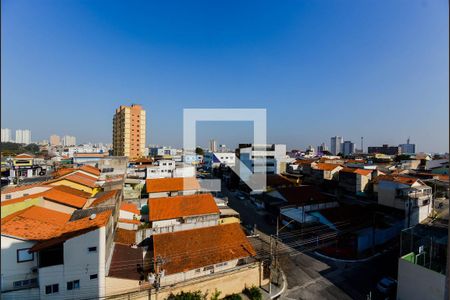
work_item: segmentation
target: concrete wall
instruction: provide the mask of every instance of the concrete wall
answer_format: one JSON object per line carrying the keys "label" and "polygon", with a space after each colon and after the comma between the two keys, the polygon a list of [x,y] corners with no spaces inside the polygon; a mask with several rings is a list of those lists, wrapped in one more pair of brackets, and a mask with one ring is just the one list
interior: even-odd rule
{"label": "concrete wall", "polygon": [[[52,187],[48,187],[42,186],[44,187],[39,186],[38,187],[34,187],[23,190],[18,191],[14,192],[6,193],[1,192],[1,201],[5,201],[6,200],[13,199],[21,197],[26,196],[26,194],[30,195],[43,192],[51,188]],[[5,199],[8,194],[10,197],[9,199]]]}
{"label": "concrete wall", "polygon": [[397,300],[420,300],[424,299],[433,300],[440,300],[444,299],[445,279],[446,281],[445,275],[412,263],[411,263],[401,258],[399,260],[398,275],[398,279]]}
{"label": "concrete wall", "polygon": [[[35,242],[21,240],[1,235],[1,287],[2,291],[12,289],[14,281],[24,280],[37,277],[37,273],[32,273],[31,269],[37,266],[37,257],[35,253],[32,261],[24,262],[17,262],[17,249],[31,248],[35,243]],[[3,299],[3,294],[1,298]]]}
{"label": "concrete wall", "polygon": [[1,294],[1,299],[4,300],[14,300],[23,299],[32,300],[36,300],[40,299],[39,292],[39,288],[29,288],[31,289],[26,289],[14,291],[9,292]]}
{"label": "concrete wall", "polygon": [[53,210],[64,213],[68,214],[72,214],[76,209],[77,208],[67,206],[62,204],[57,203],[43,199],[38,205],[38,206]]}

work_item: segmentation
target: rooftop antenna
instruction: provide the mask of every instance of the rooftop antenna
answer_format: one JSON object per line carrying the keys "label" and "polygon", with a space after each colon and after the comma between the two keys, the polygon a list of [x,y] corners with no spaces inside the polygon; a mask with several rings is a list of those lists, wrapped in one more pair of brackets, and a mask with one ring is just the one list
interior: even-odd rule
{"label": "rooftop antenna", "polygon": [[410,144],[410,137],[408,137],[407,142],[407,144]]}

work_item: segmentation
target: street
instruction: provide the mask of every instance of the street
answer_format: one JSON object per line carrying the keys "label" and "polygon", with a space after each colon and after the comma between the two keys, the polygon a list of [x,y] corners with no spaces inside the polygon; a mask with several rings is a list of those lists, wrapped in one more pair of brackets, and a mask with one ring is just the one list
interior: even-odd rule
{"label": "street", "polygon": [[[391,276],[396,278],[398,253],[398,247],[394,245],[384,253],[368,261],[352,263],[337,262],[318,256],[312,252],[303,253],[286,245],[279,245],[279,263],[287,278],[288,284],[287,291],[283,294],[282,299],[359,299],[366,300],[369,293],[372,292],[371,299],[385,299],[385,296],[379,295],[376,290],[376,283],[384,276]],[[240,200],[235,193],[231,193],[223,185],[222,192],[229,200],[228,205],[240,213],[242,223],[248,225],[256,224],[256,228],[268,237],[276,232],[275,225],[268,224],[265,211],[259,211],[249,199]],[[253,245],[258,252],[268,256],[270,252],[270,245],[252,238]]]}

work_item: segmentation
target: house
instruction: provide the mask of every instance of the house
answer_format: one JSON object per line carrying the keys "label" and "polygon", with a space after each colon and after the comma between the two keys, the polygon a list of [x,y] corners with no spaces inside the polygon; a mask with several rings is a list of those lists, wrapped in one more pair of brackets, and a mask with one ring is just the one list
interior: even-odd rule
{"label": "house", "polygon": [[205,168],[210,169],[217,168],[221,165],[229,166],[230,167],[234,167],[235,165],[236,156],[234,152],[211,152],[209,151],[205,153],[204,158],[204,164]]}
{"label": "house", "polygon": [[51,186],[63,185],[67,186],[83,191],[90,193],[91,195],[95,195],[100,189],[97,183],[97,178],[81,173],[75,172],[77,173],[70,173],[60,177],[47,182]]}
{"label": "house", "polygon": [[103,158],[108,156],[108,154],[104,153],[100,153],[94,152],[90,153],[84,152],[86,153],[74,153],[73,156],[73,163],[76,164],[86,164],[88,163],[93,164],[97,163]]}
{"label": "house", "polygon": [[1,299],[29,298],[39,298],[39,294],[38,267],[39,263],[38,258],[35,254],[28,251],[31,248],[40,240],[44,240],[57,235],[70,218],[70,214],[59,212],[49,209],[36,206],[31,206],[1,219],[1,268],[2,272],[1,277]]}
{"label": "house", "polygon": [[135,203],[132,203],[122,202],[120,206],[118,223],[118,227],[123,229],[132,230],[137,230],[138,226],[141,224],[140,219],[141,219],[141,215],[140,211]]}
{"label": "house", "polygon": [[337,180],[338,178],[339,172],[343,167],[337,164],[331,163],[314,163],[312,164],[311,165],[311,179],[313,183],[319,184],[324,182],[327,181]]}
{"label": "house", "polygon": [[425,170],[429,170],[432,172],[430,173],[440,174],[444,174],[448,175],[449,173],[449,160],[447,159],[439,159],[437,160],[432,160],[426,161]]}
{"label": "house", "polygon": [[369,184],[372,177],[373,170],[368,169],[350,168],[345,167],[339,171],[339,187],[345,192],[358,195],[365,195],[369,188]]}
{"label": "house", "polygon": [[34,184],[15,186],[7,186],[1,190],[1,201],[14,199],[17,198],[26,196],[43,192],[51,188],[51,186],[46,185],[42,183],[36,183],[38,184]]}
{"label": "house", "polygon": [[180,196],[168,198],[154,198],[148,200],[149,216],[149,221],[154,233],[172,232],[217,225],[220,215],[220,211],[216,204],[212,195],[210,194],[199,194],[197,195]]}
{"label": "house", "polygon": [[1,202],[1,206],[2,210],[1,215],[4,217],[28,207],[35,205],[70,214],[77,209],[80,209],[85,207],[91,194],[66,186],[55,186],[43,192]]}
{"label": "house", "polygon": [[405,212],[405,226],[410,227],[423,221],[430,215],[432,208],[431,204],[433,196],[431,187],[427,185],[421,180],[417,178],[403,175],[382,175],[374,178],[374,190],[377,194],[378,198],[378,204],[402,210]]}
{"label": "house", "polygon": [[47,239],[39,241],[29,249],[29,253],[34,253],[38,258],[38,278],[40,299],[58,295],[58,298],[79,298],[80,293],[90,298],[99,298],[105,296],[105,279],[107,266],[112,254],[114,234],[113,236],[113,222],[111,210],[107,210],[100,213],[67,222],[63,227]]}
{"label": "house", "polygon": [[188,230],[180,231],[169,233],[157,234],[152,236],[152,250],[148,259],[152,261],[150,272],[154,274],[160,274],[160,285],[164,286],[190,280],[210,274],[228,271],[251,262],[256,253],[238,223],[233,223]]}
{"label": "house", "polygon": [[200,189],[200,185],[198,181],[195,177],[188,177],[184,178],[164,178],[146,179],[146,191],[148,194],[149,198],[154,198],[174,196],[181,195],[191,195],[197,193]]}

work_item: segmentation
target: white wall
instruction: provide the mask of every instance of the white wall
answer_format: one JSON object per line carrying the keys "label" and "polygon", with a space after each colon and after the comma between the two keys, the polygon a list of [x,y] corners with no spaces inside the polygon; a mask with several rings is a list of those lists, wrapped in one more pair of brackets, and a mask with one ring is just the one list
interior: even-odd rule
{"label": "white wall", "polygon": [[31,269],[37,266],[37,257],[35,253],[32,261],[17,263],[17,249],[30,248],[36,243],[31,241],[26,241],[13,238],[2,235],[1,238],[1,286],[2,291],[14,288],[13,287],[13,282],[37,277],[37,273],[32,273]]}
{"label": "white wall", "polygon": [[26,196],[26,194],[30,195],[43,192],[51,188],[51,187],[46,186],[48,187],[34,187],[24,190],[8,193],[1,192],[1,201],[10,200],[5,196],[9,195],[11,200],[12,199],[13,199],[21,197]]}
{"label": "white wall", "polygon": [[411,263],[401,258],[399,260],[398,275],[398,279],[397,300],[420,300],[424,299],[431,300],[440,300],[444,299],[445,282],[446,278],[445,275],[412,263]]}

